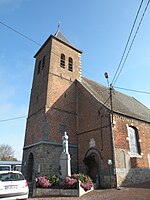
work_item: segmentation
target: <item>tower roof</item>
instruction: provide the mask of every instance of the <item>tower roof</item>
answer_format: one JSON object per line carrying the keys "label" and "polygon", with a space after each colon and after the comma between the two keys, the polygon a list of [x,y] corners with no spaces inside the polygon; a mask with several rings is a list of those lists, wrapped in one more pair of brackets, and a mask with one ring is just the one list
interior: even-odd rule
{"label": "tower roof", "polygon": [[67,38],[66,40],[66,38],[59,30],[55,33],[54,37],[65,44],[66,44],[70,47],[71,47],[81,53],[82,53],[82,51],[73,46]]}
{"label": "tower roof", "polygon": [[57,31],[55,35],[53,36],[55,37],[62,41],[63,42],[71,46],[72,46],[72,45],[60,31]]}
{"label": "tower roof", "polygon": [[77,51],[81,53],[82,53],[82,51],[73,46],[68,40],[69,39],[65,39],[67,38],[58,30],[53,37],[53,35],[50,35],[48,38],[37,52],[34,57],[38,56],[37,55],[46,44],[52,37],[55,38],[61,42],[67,45]]}

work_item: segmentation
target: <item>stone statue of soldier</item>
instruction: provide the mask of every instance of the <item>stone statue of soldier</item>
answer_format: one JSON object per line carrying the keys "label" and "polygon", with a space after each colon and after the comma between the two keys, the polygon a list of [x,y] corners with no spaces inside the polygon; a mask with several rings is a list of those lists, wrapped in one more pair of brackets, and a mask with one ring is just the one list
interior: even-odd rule
{"label": "stone statue of soldier", "polygon": [[68,153],[68,136],[66,132],[65,131],[63,137],[62,135],[63,145],[63,151],[64,153]]}
{"label": "stone statue of soldier", "polygon": [[70,159],[71,161],[70,155],[68,149],[68,137],[67,132],[64,132],[64,136],[63,134],[62,139],[63,150],[60,156],[60,178],[63,179],[68,176],[71,176],[71,166]]}

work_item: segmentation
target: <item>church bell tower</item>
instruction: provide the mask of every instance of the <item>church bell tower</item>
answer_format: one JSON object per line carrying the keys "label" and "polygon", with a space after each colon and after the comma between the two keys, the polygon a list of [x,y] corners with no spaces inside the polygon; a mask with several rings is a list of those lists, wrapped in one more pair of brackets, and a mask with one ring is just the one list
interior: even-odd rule
{"label": "church bell tower", "polygon": [[25,135],[23,154],[23,165],[22,170],[28,181],[32,181],[37,174],[45,175],[43,174],[59,174],[59,159],[62,149],[62,142],[61,138],[66,130],[69,137],[69,150],[72,160],[72,171],[76,173],[77,163],[77,137],[76,132],[77,128],[76,99],[76,79],[81,79],[81,56],[82,52],[73,46],[62,34],[59,30],[54,36],[51,35],[41,47],[35,55],[35,63],[34,74],[30,98],[30,102]]}

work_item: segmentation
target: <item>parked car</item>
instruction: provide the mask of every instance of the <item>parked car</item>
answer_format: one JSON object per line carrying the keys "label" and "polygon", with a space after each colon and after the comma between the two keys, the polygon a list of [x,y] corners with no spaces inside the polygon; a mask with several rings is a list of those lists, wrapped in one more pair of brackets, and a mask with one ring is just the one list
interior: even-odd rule
{"label": "parked car", "polygon": [[28,197],[29,190],[27,181],[25,179],[22,173],[18,171],[0,171],[0,198],[1,200],[8,199],[6,200],[19,199],[27,199]]}
{"label": "parked car", "polygon": [[10,171],[11,169],[11,165],[0,165],[0,171]]}

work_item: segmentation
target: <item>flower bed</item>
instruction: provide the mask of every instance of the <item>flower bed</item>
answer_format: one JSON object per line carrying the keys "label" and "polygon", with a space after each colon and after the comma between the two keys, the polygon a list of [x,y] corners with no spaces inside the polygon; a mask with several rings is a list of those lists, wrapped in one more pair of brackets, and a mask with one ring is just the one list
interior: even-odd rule
{"label": "flower bed", "polygon": [[70,177],[66,177],[64,181],[64,187],[67,188],[77,188],[77,183],[80,182],[80,186],[86,191],[90,190],[93,186],[92,179],[91,181],[90,177],[82,174],[74,174]]}
{"label": "flower bed", "polygon": [[61,196],[68,197],[79,197],[87,193],[92,191],[93,190],[93,186],[90,190],[86,191],[80,186],[80,180],[78,183],[78,189],[60,189],[44,188],[37,188],[33,189],[33,197],[45,197],[56,196],[63,197]]}
{"label": "flower bed", "polygon": [[82,174],[75,174],[70,177],[66,177],[64,181],[63,182],[59,180],[59,178],[52,176],[54,177],[49,178],[46,176],[42,176],[37,178],[36,181],[36,186],[33,190],[33,197],[50,196],[81,196],[84,194],[93,190],[93,184],[90,178],[89,177]]}

